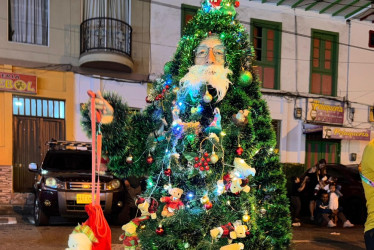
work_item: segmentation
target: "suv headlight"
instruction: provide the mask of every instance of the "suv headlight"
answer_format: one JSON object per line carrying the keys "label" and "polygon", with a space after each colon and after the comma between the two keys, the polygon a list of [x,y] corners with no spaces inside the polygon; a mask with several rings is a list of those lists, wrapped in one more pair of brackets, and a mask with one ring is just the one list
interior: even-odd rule
{"label": "suv headlight", "polygon": [[110,190],[118,189],[120,186],[120,181],[117,179],[113,179],[115,180],[110,181],[107,186],[107,189]]}
{"label": "suv headlight", "polygon": [[45,179],[45,186],[50,188],[54,188],[56,189],[58,188],[63,189],[64,187],[64,186],[60,181],[55,178],[51,177],[49,177]]}

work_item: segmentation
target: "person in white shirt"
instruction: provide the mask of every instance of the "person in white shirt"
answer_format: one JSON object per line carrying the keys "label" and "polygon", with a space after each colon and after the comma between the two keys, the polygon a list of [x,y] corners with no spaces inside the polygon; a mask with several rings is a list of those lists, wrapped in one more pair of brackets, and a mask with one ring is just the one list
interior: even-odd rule
{"label": "person in white shirt", "polygon": [[343,222],[343,227],[353,227],[354,225],[348,220],[345,217],[339,206],[339,200],[340,196],[336,191],[336,184],[334,183],[330,183],[329,186],[329,203],[328,207],[332,212],[331,216],[332,220],[336,226],[336,224],[339,217]]}

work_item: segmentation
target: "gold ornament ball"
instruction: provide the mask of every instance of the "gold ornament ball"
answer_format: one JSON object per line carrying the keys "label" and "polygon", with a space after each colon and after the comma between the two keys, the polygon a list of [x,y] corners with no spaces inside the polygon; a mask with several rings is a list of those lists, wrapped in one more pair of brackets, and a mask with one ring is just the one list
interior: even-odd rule
{"label": "gold ornament ball", "polygon": [[219,159],[218,155],[214,152],[213,152],[210,157],[211,161],[211,163],[215,164]]}
{"label": "gold ornament ball", "polygon": [[250,216],[247,214],[245,214],[245,216],[244,214],[242,218],[243,222],[248,222],[250,220]]}
{"label": "gold ornament ball", "polygon": [[207,91],[206,90],[205,96],[204,94],[203,101],[206,103],[210,103],[211,102],[213,98],[211,94]]}

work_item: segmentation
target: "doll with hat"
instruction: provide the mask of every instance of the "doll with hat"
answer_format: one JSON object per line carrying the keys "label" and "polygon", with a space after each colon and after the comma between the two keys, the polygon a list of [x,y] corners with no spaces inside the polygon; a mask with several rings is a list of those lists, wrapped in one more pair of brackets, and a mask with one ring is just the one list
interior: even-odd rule
{"label": "doll with hat", "polygon": [[122,226],[122,230],[126,231],[119,237],[119,241],[123,241],[124,249],[127,250],[132,250],[136,249],[136,248],[139,243],[139,239],[136,231],[141,222],[149,219],[149,216],[143,216],[135,218],[128,223]]}

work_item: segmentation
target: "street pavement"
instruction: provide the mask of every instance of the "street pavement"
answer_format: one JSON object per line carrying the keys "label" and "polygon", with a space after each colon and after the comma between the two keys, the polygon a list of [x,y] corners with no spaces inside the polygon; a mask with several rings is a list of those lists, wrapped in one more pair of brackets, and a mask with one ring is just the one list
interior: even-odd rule
{"label": "street pavement", "polygon": [[[43,227],[34,227],[33,220],[31,215],[32,207],[18,206],[0,206],[0,250],[14,250],[18,249],[27,250],[27,249],[34,250],[36,249],[41,250],[66,249],[69,235],[77,224],[77,221],[71,221],[55,218],[52,219],[52,225]],[[335,228],[320,227],[310,223],[304,223],[299,227],[293,227],[293,234],[292,243],[290,249],[301,250],[310,250],[308,249],[327,250],[334,249],[365,250],[365,246],[363,238],[364,225],[357,225],[353,228],[343,228],[340,224]],[[120,226],[110,225],[112,236],[112,250],[124,249],[118,238],[123,231]]]}

